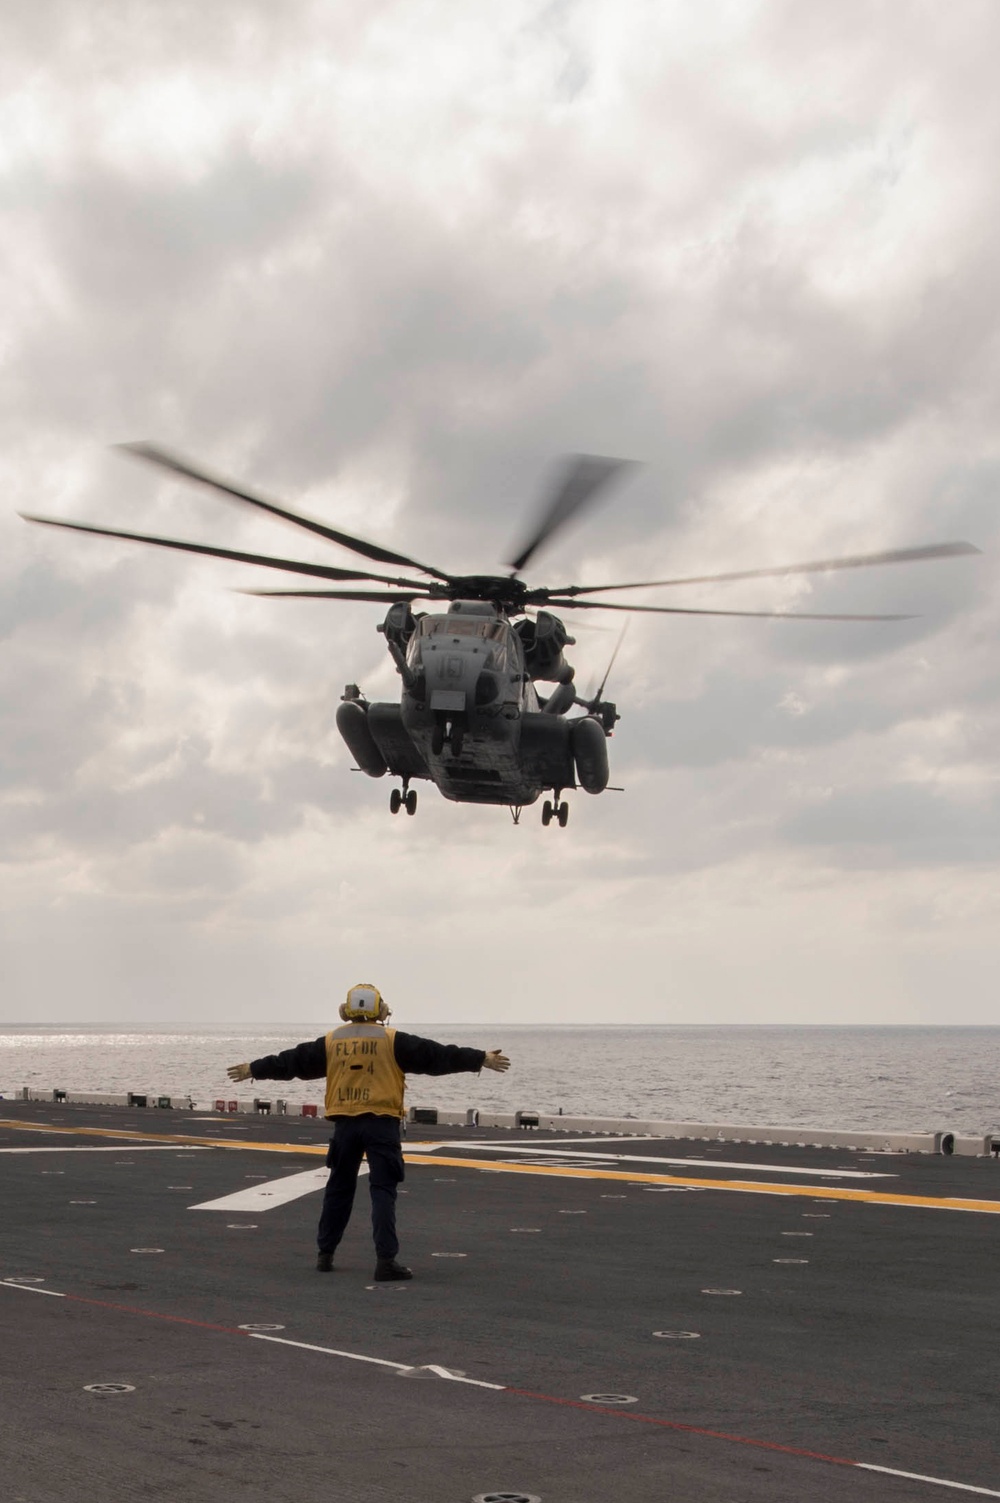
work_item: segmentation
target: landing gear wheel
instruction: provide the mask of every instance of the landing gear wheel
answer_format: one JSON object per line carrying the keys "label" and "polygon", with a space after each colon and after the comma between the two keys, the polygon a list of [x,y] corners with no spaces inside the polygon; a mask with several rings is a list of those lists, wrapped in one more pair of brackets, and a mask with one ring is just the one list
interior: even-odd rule
{"label": "landing gear wheel", "polygon": [[431,751],[433,756],[439,756],[443,751],[445,736],[444,726],[440,723],[436,723],[433,728],[431,738]]}
{"label": "landing gear wheel", "polygon": [[399,812],[403,802],[403,796],[399,788],[394,788],[391,790],[389,804],[390,812],[394,815]]}
{"label": "landing gear wheel", "polygon": [[543,804],[542,813],[542,822],[543,826],[548,826],[553,816],[553,807],[550,801],[546,800]]}
{"label": "landing gear wheel", "polygon": [[561,828],[565,828],[567,824],[569,815],[569,805],[565,802],[558,804],[557,812],[558,823]]}
{"label": "landing gear wheel", "polygon": [[453,756],[458,757],[461,753],[464,741],[464,729],[459,726],[453,725],[451,729],[449,741],[451,750]]}
{"label": "landing gear wheel", "polygon": [[405,805],[406,811],[409,816],[415,815],[417,806],[417,792],[414,788],[407,792],[403,801]]}

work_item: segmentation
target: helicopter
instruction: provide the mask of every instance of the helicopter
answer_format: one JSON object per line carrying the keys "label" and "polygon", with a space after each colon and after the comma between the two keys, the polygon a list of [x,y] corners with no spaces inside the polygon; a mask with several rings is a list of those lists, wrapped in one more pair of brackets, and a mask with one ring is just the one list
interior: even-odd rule
{"label": "helicopter", "polygon": [[[508,806],[515,821],[546,792],[541,823],[565,828],[570,813],[563,793],[579,788],[595,796],[609,788],[608,740],[621,716],[604,694],[617,649],[595,694],[579,697],[565,649],[576,644],[557,611],[575,610],[836,621],[900,621],[909,616],[731,610],[612,602],[594,597],[611,592],[806,574],[980,553],[968,542],[951,542],[780,566],[689,577],[607,584],[530,587],[520,575],[541,547],[634,468],[634,461],[587,454],[567,456],[505,574],[454,574],[294,512],[152,443],[140,442],[116,446],[127,454],[334,542],[373,563],[403,568],[424,579],[298,561],[24,513],[34,523],[256,565],[322,581],[364,583],[369,588],[251,589],[242,593],[265,597],[312,598],[386,604],[386,616],[378,627],[402,683],[399,703],[370,703],[355,683],[347,685],[336,713],[337,728],[360,769],[370,777],[400,779],[389,795],[390,813],[415,815],[418,796],[412,782],[430,779],[450,802]],[[417,602],[428,602],[430,610],[413,612]],[[537,685],[554,686],[540,696]]]}

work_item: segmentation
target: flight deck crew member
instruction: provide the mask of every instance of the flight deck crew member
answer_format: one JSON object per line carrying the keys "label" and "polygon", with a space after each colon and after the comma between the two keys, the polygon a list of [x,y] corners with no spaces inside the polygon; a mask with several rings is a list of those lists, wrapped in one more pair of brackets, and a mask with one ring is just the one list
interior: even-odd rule
{"label": "flight deck crew member", "polygon": [[275,1054],[227,1068],[232,1082],[254,1079],[278,1080],[326,1078],[325,1117],[335,1124],[326,1162],[332,1170],[325,1191],[318,1233],[317,1271],[328,1272],[351,1215],[362,1158],[368,1159],[373,1233],[377,1259],[374,1277],[376,1281],[411,1279],[412,1271],[399,1263],[395,1218],[397,1186],[405,1177],[400,1134],[406,1073],[437,1075],[489,1069],[506,1072],[511,1061],[500,1052],[445,1045],[384,1026],[391,1012],[374,986],[363,984],[352,987],[338,1012],[345,1025],[321,1037]]}

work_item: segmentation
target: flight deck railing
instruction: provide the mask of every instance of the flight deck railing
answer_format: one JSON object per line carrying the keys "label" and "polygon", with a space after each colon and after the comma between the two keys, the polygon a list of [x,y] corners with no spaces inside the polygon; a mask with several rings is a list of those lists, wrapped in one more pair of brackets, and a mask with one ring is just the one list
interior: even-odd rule
{"label": "flight deck railing", "polygon": [[[946,1130],[896,1132],[877,1129],[816,1128],[797,1125],[745,1124],[573,1115],[524,1110],[504,1114],[476,1108],[458,1109],[412,1106],[407,1113],[408,1124],[505,1129],[513,1131],[682,1140],[704,1143],[760,1144],[765,1146],[830,1148],[877,1153],[916,1153],[1000,1158],[1000,1130],[975,1135]],[[167,1095],[154,1092],[105,1093],[24,1087],[0,1092],[0,1099],[79,1105],[214,1112],[219,1114],[290,1115],[321,1117],[322,1109],[317,1105],[256,1098],[218,1098],[209,1103],[196,1101],[191,1095]]]}
{"label": "flight deck railing", "polygon": [[686,1140],[699,1142],[755,1144],[789,1147],[826,1147],[882,1153],[919,1153],[967,1156],[1000,1156],[1000,1134],[968,1135],[946,1130],[918,1132],[893,1132],[876,1129],[825,1129],[800,1126],[762,1125],[580,1116],[523,1111],[499,1113],[475,1109],[463,1112],[412,1106],[408,1115],[412,1123],[535,1131]]}

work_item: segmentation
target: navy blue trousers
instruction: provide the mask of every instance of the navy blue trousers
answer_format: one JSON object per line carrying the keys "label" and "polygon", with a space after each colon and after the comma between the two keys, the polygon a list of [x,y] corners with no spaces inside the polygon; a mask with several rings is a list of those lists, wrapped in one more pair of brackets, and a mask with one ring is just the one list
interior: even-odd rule
{"label": "navy blue trousers", "polygon": [[378,1259],[394,1259],[399,1250],[395,1221],[397,1187],[404,1177],[399,1118],[367,1114],[333,1118],[335,1125],[327,1156],[331,1172],[325,1191],[317,1238],[319,1251],[331,1254],[340,1243],[352,1212],[361,1162],[367,1156],[374,1245]]}

